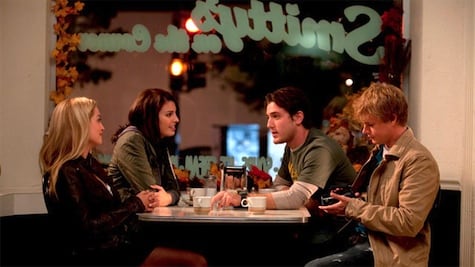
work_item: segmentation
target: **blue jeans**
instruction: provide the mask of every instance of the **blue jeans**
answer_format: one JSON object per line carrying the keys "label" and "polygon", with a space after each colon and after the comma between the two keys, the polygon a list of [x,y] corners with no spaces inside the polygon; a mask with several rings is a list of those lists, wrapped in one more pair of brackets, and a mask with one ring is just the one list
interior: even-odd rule
{"label": "blue jeans", "polygon": [[357,244],[344,251],[323,257],[312,260],[305,264],[305,267],[323,267],[346,266],[373,266],[374,264],[373,253],[368,241]]}

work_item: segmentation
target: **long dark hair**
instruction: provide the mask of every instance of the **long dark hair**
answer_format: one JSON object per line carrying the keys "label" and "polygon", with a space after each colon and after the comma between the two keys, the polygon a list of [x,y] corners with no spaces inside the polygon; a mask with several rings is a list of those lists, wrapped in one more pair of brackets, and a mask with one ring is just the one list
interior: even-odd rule
{"label": "long dark hair", "polygon": [[298,111],[302,111],[304,114],[304,118],[302,122],[303,126],[308,129],[312,127],[314,120],[312,112],[311,114],[309,99],[305,92],[298,88],[292,86],[288,86],[276,90],[276,91],[269,93],[265,96],[265,103],[266,107],[269,103],[274,102],[278,106],[282,108],[288,112],[291,116],[295,115]]}
{"label": "long dark hair", "polygon": [[179,109],[177,101],[173,95],[169,91],[158,88],[151,88],[141,91],[134,101],[129,110],[128,117],[128,122],[126,125],[120,126],[111,139],[114,145],[117,141],[119,136],[124,129],[129,126],[134,126],[143,134],[145,138],[155,146],[157,146],[164,140],[160,137],[159,120],[159,112],[165,103],[171,101],[175,103],[177,110],[177,115],[179,118]]}

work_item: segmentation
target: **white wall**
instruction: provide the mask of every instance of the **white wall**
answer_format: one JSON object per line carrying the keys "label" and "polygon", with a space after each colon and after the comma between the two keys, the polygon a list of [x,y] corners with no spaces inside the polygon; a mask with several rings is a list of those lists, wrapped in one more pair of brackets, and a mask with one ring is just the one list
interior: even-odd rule
{"label": "white wall", "polygon": [[5,194],[20,193],[22,197],[26,194],[41,192],[40,184],[41,178],[38,162],[38,152],[40,148],[45,127],[48,109],[47,92],[50,87],[49,81],[50,73],[49,62],[50,46],[49,38],[53,32],[48,24],[50,15],[48,1],[26,0],[0,0],[0,7],[0,164],[1,168],[0,179],[0,202],[1,210],[16,212],[44,212],[44,206],[43,201],[31,201],[31,206],[19,207],[15,206]]}
{"label": "white wall", "polygon": [[[474,199],[472,195],[475,183],[474,115],[474,61],[474,5],[472,0],[411,0],[410,7],[411,38],[413,42],[413,56],[411,64],[409,91],[411,117],[410,122],[418,137],[433,153],[439,164],[444,188],[462,189],[461,266],[473,266],[475,256],[473,246],[474,237],[473,222],[475,218],[473,211]],[[0,0],[0,207],[0,215],[42,212],[46,211],[40,197],[40,172],[38,166],[38,153],[51,107],[51,103],[47,99],[50,83],[50,38],[52,34],[50,18],[49,0]]]}
{"label": "white wall", "polygon": [[418,138],[431,150],[439,165],[444,188],[462,189],[461,234],[461,255],[460,266],[473,266],[475,256],[472,242],[474,238],[473,222],[475,218],[473,214],[474,199],[472,193],[475,182],[474,113],[475,98],[474,93],[474,24],[473,15],[475,14],[473,0],[456,0],[448,1],[442,0],[420,1],[411,0],[411,38],[413,42],[409,95],[410,103],[410,122],[413,127]]}
{"label": "white wall", "polygon": [[[446,1],[442,0],[436,0],[429,3],[425,1],[412,1],[415,7],[412,12],[411,23],[413,46],[411,72],[411,81],[409,91],[411,122],[420,141],[428,146],[438,161],[443,179],[454,182],[460,182],[463,174],[464,160],[466,156],[464,152],[467,147],[466,135],[472,133],[472,125],[465,116],[470,98],[467,98],[474,89],[467,86],[467,82],[474,70],[467,69],[467,56],[471,48],[467,47],[469,38],[463,15],[466,9],[465,0]],[[450,16],[451,20],[441,19],[445,16]],[[447,153],[449,150],[457,153]]]}

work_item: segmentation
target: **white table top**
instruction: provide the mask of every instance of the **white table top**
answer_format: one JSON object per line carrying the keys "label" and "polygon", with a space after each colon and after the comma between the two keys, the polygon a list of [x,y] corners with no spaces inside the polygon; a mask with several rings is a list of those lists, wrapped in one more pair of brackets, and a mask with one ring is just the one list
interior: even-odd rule
{"label": "white table top", "polygon": [[193,207],[174,206],[170,207],[161,207],[155,208],[153,212],[145,213],[138,213],[139,220],[143,221],[160,222],[190,222],[213,223],[307,223],[310,215],[307,209],[303,207],[299,209],[291,210],[266,210],[264,214],[253,214],[247,211],[247,209],[233,209],[233,208],[221,210],[211,211],[207,214],[199,214],[195,213]]}

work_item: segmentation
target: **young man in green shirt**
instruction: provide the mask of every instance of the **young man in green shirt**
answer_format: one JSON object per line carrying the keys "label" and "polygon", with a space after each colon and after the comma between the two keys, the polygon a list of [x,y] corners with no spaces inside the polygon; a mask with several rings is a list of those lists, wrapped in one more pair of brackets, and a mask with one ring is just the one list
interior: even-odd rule
{"label": "young man in green shirt", "polygon": [[[281,165],[273,184],[278,191],[261,195],[265,195],[267,199],[267,209],[297,209],[306,205],[312,215],[310,228],[313,232],[309,235],[314,239],[311,243],[323,244],[334,236],[340,226],[334,224],[331,216],[322,215],[317,208],[322,193],[333,187],[342,187],[351,185],[356,175],[354,168],[340,145],[313,125],[310,104],[304,92],[294,87],[284,87],[266,95],[266,105],[267,127],[271,133],[275,144],[286,144]],[[230,206],[240,206],[241,196],[237,193],[221,191],[212,200],[212,205],[217,202],[219,207]],[[318,255],[326,254],[322,251],[313,251]]]}

